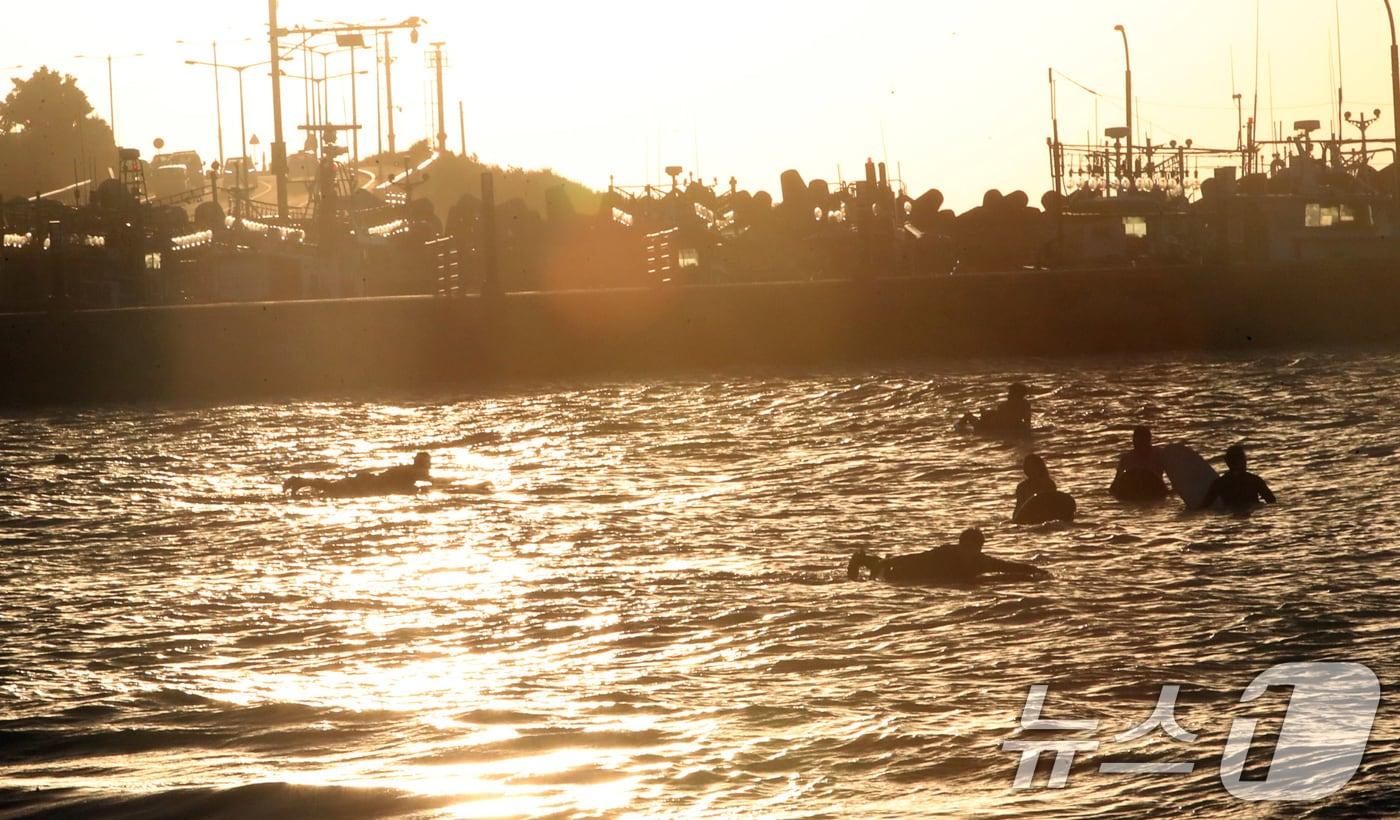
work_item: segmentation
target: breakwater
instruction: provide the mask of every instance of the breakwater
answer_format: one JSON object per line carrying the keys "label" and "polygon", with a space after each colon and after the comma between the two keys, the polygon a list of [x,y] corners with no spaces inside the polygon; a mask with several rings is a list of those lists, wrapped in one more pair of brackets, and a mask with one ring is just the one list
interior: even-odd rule
{"label": "breakwater", "polygon": [[0,401],[10,404],[95,400],[228,399],[477,385],[519,379],[655,373],[752,365],[810,366],[921,357],[1045,355],[1375,343],[1400,341],[1400,272],[1384,266],[1328,268],[1187,268],[974,274],[919,278],[521,293],[492,299],[419,297],[233,304],[0,315]]}

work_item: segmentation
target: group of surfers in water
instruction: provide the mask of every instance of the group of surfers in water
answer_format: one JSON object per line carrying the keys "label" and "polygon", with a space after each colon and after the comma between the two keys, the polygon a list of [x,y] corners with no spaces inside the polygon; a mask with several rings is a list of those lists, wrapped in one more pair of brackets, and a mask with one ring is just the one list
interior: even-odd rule
{"label": "group of surfers in water", "polygon": [[[1048,577],[1047,571],[1029,564],[992,558],[982,552],[986,537],[979,528],[964,530],[958,542],[919,553],[883,559],[858,549],[848,561],[847,574],[851,580],[860,580],[865,570],[872,579],[915,584],[968,583],[987,575],[1019,579],[1038,579]],[[1133,430],[1133,448],[1121,454],[1108,493],[1121,502],[1143,504],[1163,501],[1173,493],[1167,480],[1168,470],[1159,448],[1154,445],[1150,428],[1141,425]],[[1077,504],[1070,495],[1059,490],[1043,457],[1031,452],[1023,461],[1024,478],[1015,489],[1014,524],[1040,524],[1056,521],[1073,521]],[[1213,480],[1201,500],[1193,505],[1197,509],[1208,509],[1220,504],[1233,512],[1245,512],[1261,503],[1276,504],[1276,498],[1264,480],[1248,470],[1245,449],[1237,443],[1226,450],[1224,458],[1228,471]],[[1026,386],[1013,383],[1004,402],[979,414],[966,414],[958,423],[958,429],[985,435],[1022,435],[1030,432],[1032,413]]]}
{"label": "group of surfers in water", "polygon": [[[984,554],[985,534],[978,528],[965,529],[957,542],[914,554],[883,558],[857,550],[848,561],[847,574],[852,581],[861,579],[863,570],[872,578],[899,583],[967,583],[987,575],[1021,579],[1048,578],[1049,573],[1030,564],[999,559]],[[410,465],[399,465],[379,471],[364,470],[342,478],[291,476],[282,481],[283,491],[290,494],[306,493],[335,498],[415,493],[424,484],[433,484],[431,454],[419,451]],[[1172,493],[1167,482],[1167,467],[1148,427],[1134,428],[1132,449],[1120,455],[1109,493],[1118,500],[1131,503],[1162,502]],[[1024,478],[1015,489],[1014,524],[1040,524],[1056,521],[1073,521],[1077,504],[1070,495],[1059,490],[1043,457],[1031,452],[1023,461]],[[1276,498],[1262,478],[1248,471],[1244,448],[1234,444],[1224,455],[1227,471],[1212,482],[1197,508],[1204,509],[1220,504],[1239,513],[1263,503],[1275,504]],[[1006,401],[977,415],[968,414],[959,421],[958,428],[983,434],[1017,435],[1030,432],[1032,413],[1027,387],[1019,383],[1011,385]]]}

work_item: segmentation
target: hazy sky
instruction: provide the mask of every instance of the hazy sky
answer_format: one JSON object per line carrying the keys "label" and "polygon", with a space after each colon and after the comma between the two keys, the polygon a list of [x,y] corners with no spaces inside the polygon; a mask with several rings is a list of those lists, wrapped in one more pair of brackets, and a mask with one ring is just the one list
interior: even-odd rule
{"label": "hazy sky", "polygon": [[[1050,131],[1046,69],[1052,66],[1098,93],[1099,129],[1122,120],[1122,53],[1116,22],[1128,28],[1143,130],[1158,140],[1191,137],[1199,144],[1233,148],[1236,118],[1231,95],[1231,51],[1237,88],[1251,101],[1254,91],[1255,3],[1250,0],[1179,0],[1170,4],[1100,0],[1016,0],[952,3],[939,0],[632,2],[559,3],[528,0],[497,2],[283,0],[282,25],[311,24],[320,18],[369,22],[418,14],[429,21],[418,46],[396,37],[395,89],[401,146],[432,133],[424,104],[430,88],[422,50],[430,41],[447,41],[450,148],[459,146],[456,105],[465,101],[469,149],[488,161],[530,167],[548,166],[594,186],[652,181],[672,162],[723,180],[734,174],[744,187],[776,189],[780,171],[792,167],[811,177],[855,176],[866,156],[887,156],[915,193],[938,186],[958,209],[974,205],[986,188],[1025,189],[1035,198],[1048,186],[1045,138]],[[266,59],[266,2],[6,0],[0,36],[0,67],[13,77],[44,63],[76,75],[102,117],[108,112],[105,62],[73,55],[142,52],[144,56],[116,61],[118,129],[123,142],[149,151],[154,137],[215,157],[212,71],[183,65],[186,58],[209,59],[209,41],[218,38],[224,62]],[[1263,0],[1259,36],[1259,120],[1331,119],[1337,58],[1335,5],[1324,0]],[[1339,0],[1347,107],[1384,112],[1373,134],[1390,136],[1389,37],[1382,0]],[[1062,80],[1059,93],[1062,136],[1082,138],[1094,126],[1095,97]],[[247,73],[248,130],[270,142],[269,82],[263,69]],[[359,85],[364,148],[375,147],[373,59]],[[238,131],[235,75],[224,73],[225,154],[235,156]],[[302,120],[302,83],[286,81],[288,131]],[[333,108],[349,119],[348,82],[333,85]],[[348,70],[348,57],[332,57],[332,73]]]}

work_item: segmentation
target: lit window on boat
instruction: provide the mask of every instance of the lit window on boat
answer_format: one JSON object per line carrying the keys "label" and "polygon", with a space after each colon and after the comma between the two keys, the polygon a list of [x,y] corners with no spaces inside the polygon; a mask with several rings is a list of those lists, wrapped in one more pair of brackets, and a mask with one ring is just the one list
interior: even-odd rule
{"label": "lit window on boat", "polygon": [[684,268],[695,268],[700,266],[700,258],[698,249],[686,248],[680,250],[678,259],[679,267]]}
{"label": "lit window on boat", "polygon": [[1147,235],[1147,221],[1144,217],[1134,216],[1125,216],[1123,219],[1124,235],[1128,237],[1136,237],[1145,238]]}
{"label": "lit window on boat", "polygon": [[1327,206],[1316,203],[1308,203],[1305,209],[1305,227],[1331,227],[1338,224],[1342,221],[1341,214],[1341,206]]}
{"label": "lit window on boat", "polygon": [[162,258],[159,252],[145,254],[145,268],[148,270],[160,270],[162,266]]}
{"label": "lit window on boat", "polygon": [[1342,204],[1340,207],[1339,219],[1340,223],[1357,224],[1368,226],[1371,224],[1371,211],[1369,205],[1356,205]]}

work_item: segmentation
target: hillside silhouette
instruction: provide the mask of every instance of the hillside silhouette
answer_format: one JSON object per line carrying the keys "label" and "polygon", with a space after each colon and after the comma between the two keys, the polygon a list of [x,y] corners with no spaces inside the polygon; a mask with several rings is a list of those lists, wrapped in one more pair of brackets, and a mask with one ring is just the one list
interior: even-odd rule
{"label": "hillside silhouette", "polygon": [[[576,212],[591,213],[598,209],[603,195],[582,184],[559,175],[551,169],[525,169],[514,166],[503,167],[484,162],[476,156],[447,153],[434,162],[426,172],[426,182],[416,173],[409,178],[413,198],[431,200],[437,218],[445,221],[454,208],[467,203],[474,205],[480,201],[482,173],[493,173],[497,205],[511,204],[511,209],[522,207],[540,216],[547,215],[551,198],[565,196]],[[429,156],[432,150],[428,140],[421,140],[399,155],[380,154],[363,159],[362,166],[374,170],[384,177],[417,166]]]}

